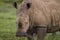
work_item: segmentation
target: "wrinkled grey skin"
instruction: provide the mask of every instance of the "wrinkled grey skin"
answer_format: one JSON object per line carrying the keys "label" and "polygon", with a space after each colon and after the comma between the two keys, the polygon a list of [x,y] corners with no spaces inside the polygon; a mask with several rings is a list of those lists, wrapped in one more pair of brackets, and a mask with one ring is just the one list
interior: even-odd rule
{"label": "wrinkled grey skin", "polygon": [[[21,24],[22,22],[24,22],[24,21],[27,23],[24,18],[25,18],[23,14],[19,15],[19,13],[16,14],[18,16],[16,17],[16,26],[17,26],[17,31],[16,31],[16,35],[17,37],[26,36],[28,38],[28,40],[35,40],[33,39],[33,33],[35,33],[36,34],[36,28],[33,29],[33,28],[30,28],[27,30],[27,32],[21,30],[22,29],[22,27],[19,27],[23,25]],[[15,1],[13,5],[17,10],[19,9],[17,9],[17,3]],[[21,21],[21,23],[19,23],[20,22],[19,19],[20,15],[21,17],[24,17],[22,20],[23,20],[23,21]],[[29,24],[28,24],[29,25]],[[21,28],[21,29],[20,29]],[[21,30],[21,31],[20,30]]]}
{"label": "wrinkled grey skin", "polygon": [[[18,37],[27,36],[28,40],[34,40],[33,37],[34,32],[37,36],[37,39],[40,40],[44,40],[44,38],[47,32],[48,33],[54,33],[51,35],[55,36],[55,32],[59,30],[60,28],[60,24],[59,26],[60,20],[59,22],[60,18],[59,20],[60,16],[59,17],[60,13],[60,9],[59,11],[60,6],[58,5],[57,7],[58,2],[56,5],[55,2],[56,1],[52,1],[48,0],[50,1],[44,0],[23,0],[21,4],[19,5],[18,6],[15,2],[14,5],[17,10],[16,17],[16,28],[17,26],[16,35]],[[49,4],[48,5],[48,3],[49,3]],[[57,10],[57,11],[56,12],[56,10]],[[58,16],[58,14],[59,14],[59,15]]]}

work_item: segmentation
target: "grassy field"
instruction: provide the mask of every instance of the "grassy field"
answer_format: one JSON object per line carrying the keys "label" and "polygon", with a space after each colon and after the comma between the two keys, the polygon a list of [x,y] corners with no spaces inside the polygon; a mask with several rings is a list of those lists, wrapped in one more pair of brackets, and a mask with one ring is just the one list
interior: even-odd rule
{"label": "grassy field", "polygon": [[[0,2],[0,40],[27,40],[27,38],[21,37],[23,38],[17,37],[15,36],[16,30],[16,10],[17,9],[13,8],[12,3],[6,3]],[[45,40],[60,40],[60,33],[58,31],[57,34],[55,38],[52,37],[51,34],[47,34],[47,37],[46,35]]]}

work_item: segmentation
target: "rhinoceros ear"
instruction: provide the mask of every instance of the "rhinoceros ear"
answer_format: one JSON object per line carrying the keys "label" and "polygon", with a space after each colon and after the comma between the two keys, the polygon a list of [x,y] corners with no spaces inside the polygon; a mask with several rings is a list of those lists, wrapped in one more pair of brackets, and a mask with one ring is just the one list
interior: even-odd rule
{"label": "rhinoceros ear", "polygon": [[28,10],[31,6],[31,3],[27,3],[27,8]]}
{"label": "rhinoceros ear", "polygon": [[14,1],[13,5],[16,9],[17,7],[17,3],[15,2]]}

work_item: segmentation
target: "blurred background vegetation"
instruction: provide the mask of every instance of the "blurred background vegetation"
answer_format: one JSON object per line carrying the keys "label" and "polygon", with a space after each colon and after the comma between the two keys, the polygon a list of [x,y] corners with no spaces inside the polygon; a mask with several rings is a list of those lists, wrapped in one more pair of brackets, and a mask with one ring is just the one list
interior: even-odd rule
{"label": "blurred background vegetation", "polygon": [[[27,38],[21,37],[22,38],[18,37],[15,36],[16,32],[16,10],[13,6],[13,2],[21,3],[23,1],[21,0],[0,0],[0,40],[27,40]],[[58,31],[57,34],[55,38],[52,37],[51,34],[47,34],[46,38],[44,39],[47,40],[60,40],[60,33]],[[35,38],[35,40],[36,40],[36,39]]]}
{"label": "blurred background vegetation", "polygon": [[[16,32],[16,10],[13,6],[13,2],[21,3],[22,0],[0,0],[0,40],[20,40],[20,38],[15,36]],[[24,38],[22,39],[24,40]],[[25,37],[25,39],[26,39],[26,38]]]}
{"label": "blurred background vegetation", "polygon": [[0,0],[0,2],[5,2],[6,4],[6,2],[8,3],[15,2],[13,1],[18,2],[20,3],[22,0]]}

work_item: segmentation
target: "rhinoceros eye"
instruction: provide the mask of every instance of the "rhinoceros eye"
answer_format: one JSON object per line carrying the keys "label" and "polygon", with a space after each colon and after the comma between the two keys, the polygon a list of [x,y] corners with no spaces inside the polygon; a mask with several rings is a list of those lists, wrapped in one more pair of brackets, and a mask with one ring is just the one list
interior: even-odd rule
{"label": "rhinoceros eye", "polygon": [[28,10],[31,6],[31,3],[27,3],[27,8]]}

